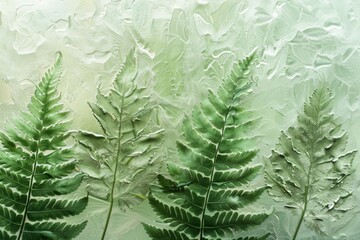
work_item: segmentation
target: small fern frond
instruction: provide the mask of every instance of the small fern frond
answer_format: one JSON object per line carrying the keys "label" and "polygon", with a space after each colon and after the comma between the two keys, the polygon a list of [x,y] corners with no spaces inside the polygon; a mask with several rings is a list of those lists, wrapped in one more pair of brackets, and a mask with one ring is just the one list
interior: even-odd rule
{"label": "small fern frond", "polygon": [[267,181],[271,187],[269,193],[278,201],[286,202],[286,207],[294,209],[297,213],[300,212],[300,219],[293,237],[295,240],[303,220],[311,228],[322,234],[325,234],[322,224],[325,220],[336,220],[353,207],[347,206],[346,202],[352,196],[351,182],[353,174],[352,164],[356,151],[345,151],[348,137],[344,131],[341,131],[341,125],[331,112],[331,104],[332,100],[331,91],[324,85],[323,85],[315,90],[309,100],[304,106],[304,112],[298,116],[297,126],[289,128],[287,132],[282,132],[275,150],[273,150],[270,160],[267,164],[266,175]]}
{"label": "small fern frond", "polygon": [[75,136],[83,151],[79,152],[82,156],[81,167],[83,171],[87,173],[88,186],[87,190],[92,197],[109,202],[109,210],[102,238],[104,240],[114,205],[118,205],[123,210],[131,207],[143,201],[149,189],[149,185],[156,177],[156,172],[158,169],[156,151],[162,138],[163,130],[154,124],[153,113],[153,108],[149,105],[150,97],[146,91],[147,87],[139,87],[136,83],[137,71],[135,53],[133,49],[127,56],[123,66],[117,75],[110,90],[106,95],[99,91],[96,98],[97,102],[89,104],[92,110],[94,116],[100,125],[103,132],[102,134],[97,134],[85,131],[81,131]]}
{"label": "small fern frond", "polygon": [[29,113],[22,113],[22,117],[13,121],[12,126],[7,129],[6,133],[0,132],[0,139],[2,146],[0,153],[0,227],[0,238],[5,240],[10,239],[71,239],[78,235],[86,225],[86,221],[76,224],[71,224],[64,221],[65,217],[73,216],[82,212],[87,205],[88,197],[72,199],[68,196],[61,197],[61,195],[73,193],[82,182],[83,174],[76,171],[73,149],[66,147],[65,140],[69,137],[68,129],[70,122],[67,118],[70,112],[63,110],[63,105],[60,101],[60,95],[55,88],[59,83],[62,71],[62,57],[60,53],[53,67],[47,71],[35,91],[28,108]]}
{"label": "small fern frond", "polygon": [[[182,164],[168,163],[168,170],[171,180],[161,175],[158,178],[160,185],[154,185],[151,189],[149,201],[154,210],[163,221],[165,227],[155,226],[144,224],[145,229],[152,239],[190,240],[221,239],[237,239],[235,234],[263,222],[267,217],[269,213],[261,209],[253,210],[252,208],[265,189],[265,186],[256,187],[254,180],[259,174],[261,167],[251,164],[257,151],[254,147],[253,136],[245,137],[250,130],[254,119],[252,113],[241,106],[244,97],[249,91],[252,84],[249,80],[254,59],[254,54],[236,63],[230,75],[226,78],[216,94],[210,91],[208,98],[202,101],[199,107],[195,108],[192,115],[192,119],[185,119],[183,126],[183,140],[178,142],[178,150]],[[238,238],[240,239],[263,239],[260,237]]]}

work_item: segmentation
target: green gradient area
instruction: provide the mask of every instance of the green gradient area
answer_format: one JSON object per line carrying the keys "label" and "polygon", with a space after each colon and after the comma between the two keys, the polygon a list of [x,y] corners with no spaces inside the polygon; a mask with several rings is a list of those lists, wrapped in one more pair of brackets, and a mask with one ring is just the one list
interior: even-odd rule
{"label": "green gradient area", "polygon": [[[59,88],[64,103],[72,112],[72,129],[87,129],[94,132],[100,131],[86,102],[95,102],[98,84],[103,89],[109,88],[112,80],[130,49],[137,48],[138,79],[144,79],[153,90],[152,103],[158,105],[156,121],[165,129],[163,152],[165,163],[178,161],[174,142],[180,134],[181,122],[207,93],[208,89],[216,91],[222,78],[228,74],[234,62],[257,48],[259,62],[256,71],[253,99],[247,104],[261,117],[261,126],[258,133],[264,137],[258,143],[259,153],[256,161],[260,162],[268,158],[277,141],[281,131],[293,125],[299,112],[319,81],[325,81],[334,94],[333,112],[342,119],[342,128],[349,133],[348,149],[360,149],[360,139],[356,136],[360,128],[360,52],[358,48],[360,41],[360,2],[355,0],[314,1],[308,0],[275,1],[261,0],[223,0],[219,1],[201,0],[186,1],[144,0],[51,0],[47,1],[31,0],[26,2],[5,0],[0,2],[0,130],[4,130],[4,122],[11,117],[17,117],[20,110],[25,110],[35,87],[34,83],[50,65],[56,51],[61,51],[64,58],[64,73]],[[115,211],[110,228],[117,230],[110,233],[108,239],[137,240],[149,240],[139,222],[155,221],[155,215],[146,201],[139,206],[127,212]],[[275,212],[262,227],[272,230],[278,239],[287,239],[294,232],[298,218],[284,210],[269,198],[261,200],[277,208]],[[77,239],[97,239],[106,218],[106,203],[91,198],[86,213],[78,218],[87,218],[89,224]],[[341,219],[328,226],[328,234],[336,239],[356,239],[360,234],[358,209],[354,209]],[[299,233],[300,239],[321,239],[303,227]],[[358,177],[353,184],[355,200],[360,198]],[[355,157],[353,165],[357,169],[355,175],[359,177],[359,157]]]}

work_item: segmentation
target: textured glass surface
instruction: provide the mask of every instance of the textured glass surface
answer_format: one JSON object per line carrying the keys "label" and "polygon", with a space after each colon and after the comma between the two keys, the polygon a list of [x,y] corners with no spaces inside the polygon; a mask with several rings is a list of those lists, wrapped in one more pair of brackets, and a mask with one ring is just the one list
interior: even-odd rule
{"label": "textured glass surface", "polygon": [[[100,131],[87,103],[96,101],[97,87],[107,90],[130,49],[135,48],[137,53],[138,74],[152,90],[152,102],[158,106],[156,119],[166,132],[161,150],[164,154],[163,172],[167,162],[177,161],[175,141],[180,135],[182,121],[207,93],[208,89],[216,90],[222,80],[230,71],[233,63],[256,49],[259,58],[254,77],[256,82],[250,106],[261,118],[258,134],[262,136],[258,143],[259,151],[257,162],[266,161],[278,140],[281,132],[294,124],[298,113],[302,111],[304,103],[320,81],[324,81],[334,94],[333,112],[342,119],[342,126],[349,134],[348,149],[360,149],[360,50],[360,0],[332,0],[324,1],[302,0],[224,0],[220,1],[202,0],[117,0],[1,0],[0,5],[0,130],[4,130],[7,121],[18,116],[20,111],[25,110],[38,80],[53,63],[56,52],[60,51],[63,55],[64,73],[59,88],[64,104],[72,113],[72,130],[84,129],[96,132]],[[150,239],[140,223],[153,221],[156,217],[147,201],[126,212],[114,208],[106,239],[141,240]],[[353,163],[356,170],[353,186],[355,208],[327,227],[328,234],[336,239],[358,239],[360,218],[358,205],[359,199],[360,167],[358,154]],[[278,206],[266,193],[262,201],[275,208],[275,212],[260,226],[274,233],[270,239],[286,239],[293,234],[298,217]],[[75,218],[88,219],[87,227],[76,239],[100,239],[107,212],[107,204],[91,199],[89,205],[83,214]],[[299,234],[299,239],[322,239],[303,225]]]}

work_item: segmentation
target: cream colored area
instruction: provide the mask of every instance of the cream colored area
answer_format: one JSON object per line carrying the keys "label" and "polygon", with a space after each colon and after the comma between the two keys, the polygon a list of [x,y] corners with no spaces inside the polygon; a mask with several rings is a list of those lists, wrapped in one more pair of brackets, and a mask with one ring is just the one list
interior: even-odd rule
{"label": "cream colored area", "polygon": [[1,91],[0,100],[1,103],[9,105],[14,104],[14,102],[11,95],[11,89],[4,81],[0,81],[0,87]]}
{"label": "cream colored area", "polygon": [[[137,47],[139,72],[147,84],[154,89],[153,99],[159,106],[159,120],[167,132],[166,146],[169,152],[167,162],[176,159],[173,140],[177,137],[184,114],[189,115],[193,106],[206,94],[209,88],[216,90],[221,78],[229,72],[233,62],[257,48],[259,57],[252,106],[262,118],[259,133],[263,138],[259,144],[261,160],[266,159],[277,140],[280,131],[286,129],[295,122],[297,113],[301,110],[303,103],[322,78],[332,89],[335,97],[334,112],[342,117],[344,128],[350,133],[349,148],[360,148],[359,130],[360,126],[360,50],[360,0],[333,0],[329,1],[295,0],[290,1],[280,0],[224,0],[218,1],[196,0],[45,0],[1,0],[0,5],[0,130],[5,129],[4,122],[25,108],[34,89],[34,84],[47,68],[52,65],[57,51],[62,51],[64,58],[64,73],[60,88],[64,102],[73,113],[73,129],[97,130],[97,125],[86,102],[94,101],[99,83],[103,89],[108,87],[128,51],[133,47]],[[148,239],[139,222],[153,218],[150,208],[144,203],[133,211],[125,213],[118,212],[111,225],[113,236],[108,239],[141,240]],[[78,239],[97,239],[98,232],[106,206],[98,202],[91,202],[85,216],[89,218],[88,226]],[[360,217],[356,210],[342,221],[336,222],[328,231],[340,240],[343,233],[351,238],[360,235],[360,231],[357,227]],[[273,225],[278,227],[280,236],[286,236],[286,230],[294,219],[280,211],[273,220]],[[359,189],[360,177],[354,183],[356,199],[360,197]],[[360,168],[359,155],[353,165]],[[310,236],[311,232],[304,229],[303,236]]]}

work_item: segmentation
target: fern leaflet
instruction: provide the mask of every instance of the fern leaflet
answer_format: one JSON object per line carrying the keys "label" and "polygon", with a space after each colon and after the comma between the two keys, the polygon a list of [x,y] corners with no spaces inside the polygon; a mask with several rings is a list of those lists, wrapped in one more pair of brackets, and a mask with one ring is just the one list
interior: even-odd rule
{"label": "fern leaflet", "polygon": [[267,181],[271,186],[269,192],[276,200],[286,202],[286,207],[300,212],[300,218],[292,239],[296,239],[301,225],[303,221],[311,228],[322,234],[325,234],[322,224],[325,220],[331,220],[338,219],[345,212],[352,208],[346,205],[347,200],[352,194],[350,183],[352,176],[352,164],[356,151],[344,151],[347,143],[347,135],[342,131],[338,121],[331,112],[331,101],[332,99],[330,90],[323,85],[313,92],[308,103],[304,104],[304,112],[298,116],[298,123],[296,127],[290,127],[287,132],[282,132],[276,150],[273,149],[269,164],[267,162],[266,177]]}
{"label": "fern leaflet", "polygon": [[183,133],[184,141],[178,141],[178,150],[182,164],[180,165],[169,163],[167,168],[172,179],[159,175],[159,185],[154,185],[151,189],[149,200],[153,208],[163,221],[164,227],[155,226],[144,224],[145,229],[152,239],[180,240],[231,239],[264,239],[267,235],[259,237],[248,237],[236,238],[234,233],[244,230],[251,226],[261,223],[269,215],[264,211],[251,209],[251,207],[264,191],[265,186],[258,187],[253,184],[254,179],[258,176],[262,166],[250,165],[257,152],[253,147],[252,137],[245,137],[254,123],[251,112],[243,108],[240,104],[242,99],[251,87],[250,70],[254,60],[254,54],[234,65],[231,75],[227,77],[216,95],[210,90],[208,98],[203,101],[200,107],[195,108],[191,119],[186,119],[183,124]]}
{"label": "fern leaflet", "polygon": [[78,235],[85,227],[86,221],[76,224],[66,223],[63,218],[81,213],[87,205],[88,197],[71,199],[68,194],[72,193],[78,188],[82,181],[83,174],[76,172],[76,164],[72,148],[66,147],[65,140],[69,137],[68,130],[70,122],[67,118],[70,112],[63,110],[63,105],[60,101],[60,95],[56,89],[59,82],[62,70],[62,58],[60,53],[53,68],[49,69],[37,87],[28,107],[29,113],[22,113],[22,118],[14,120],[12,128],[8,129],[6,133],[0,132],[0,138],[2,145],[0,152],[0,220],[0,239],[25,239],[70,239]]}
{"label": "fern leaflet", "polygon": [[156,151],[162,138],[162,132],[164,131],[154,124],[153,111],[149,104],[150,98],[146,91],[147,87],[138,87],[135,82],[137,74],[136,61],[134,49],[127,56],[124,64],[122,68],[118,73],[109,94],[105,95],[99,91],[97,95],[97,102],[93,104],[89,104],[92,110],[94,116],[102,128],[103,134],[98,134],[82,131],[76,136],[78,142],[82,149],[82,162],[81,167],[88,175],[87,180],[89,184],[87,190],[92,197],[109,202],[109,208],[104,229],[102,235],[101,239],[105,239],[114,205],[115,203],[123,210],[143,201],[149,189],[149,185],[156,177],[155,173],[158,168],[157,163]]}

